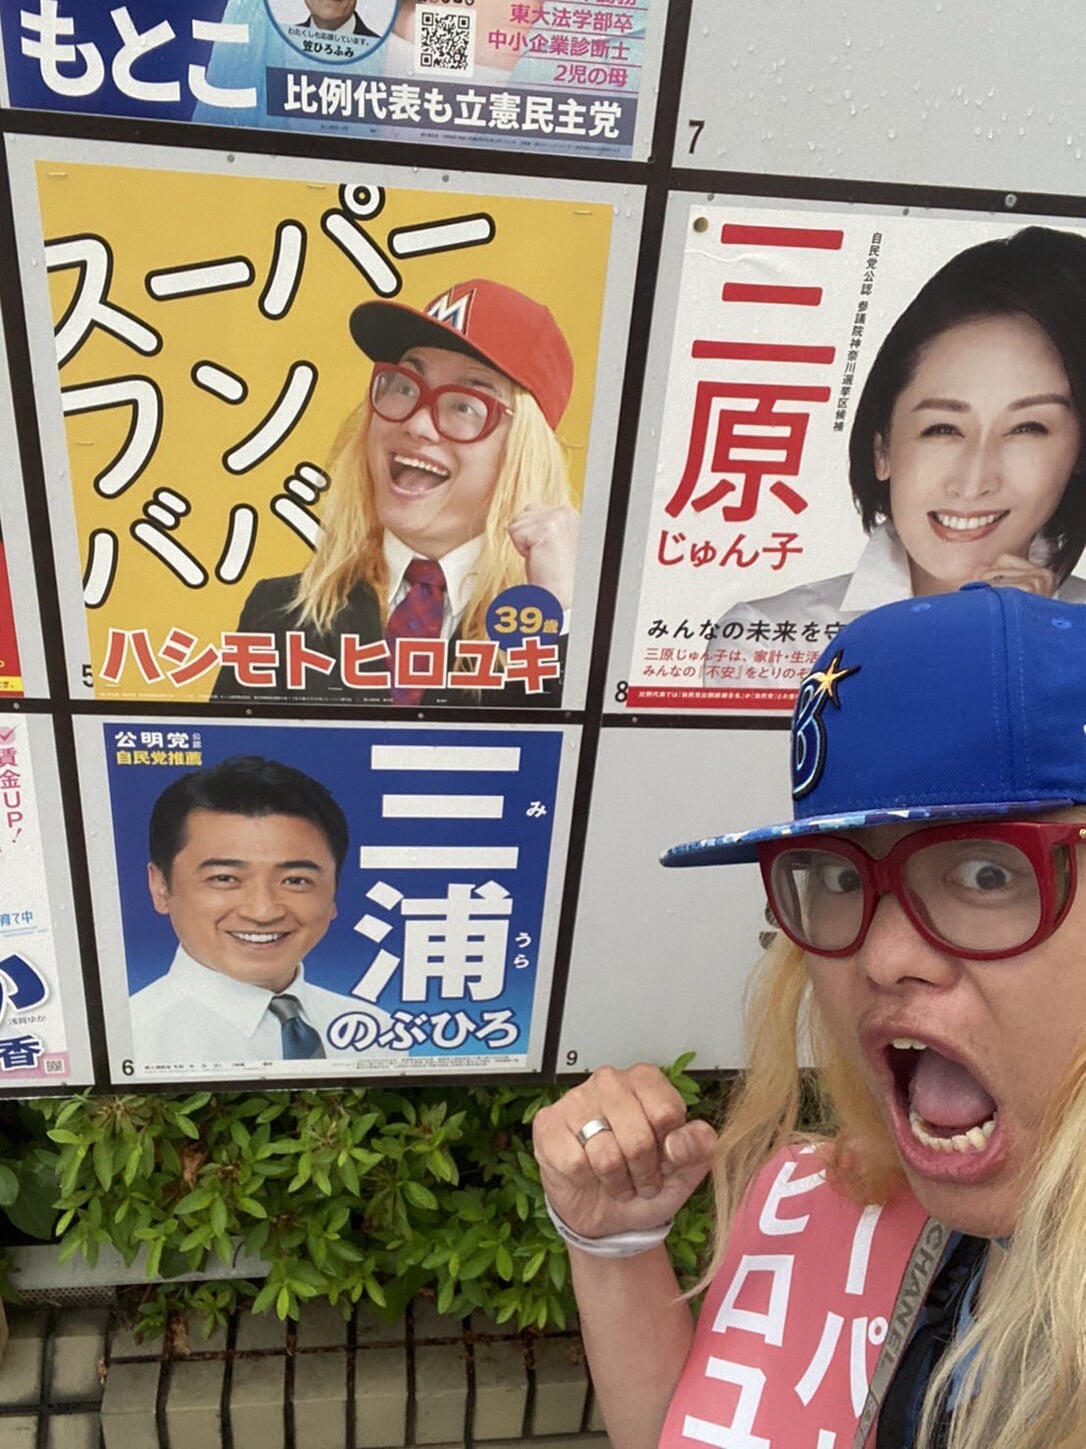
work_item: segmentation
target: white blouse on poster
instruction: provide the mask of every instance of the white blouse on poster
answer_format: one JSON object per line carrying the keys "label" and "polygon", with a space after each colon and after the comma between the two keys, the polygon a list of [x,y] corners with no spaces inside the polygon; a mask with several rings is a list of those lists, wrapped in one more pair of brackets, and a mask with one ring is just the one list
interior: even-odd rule
{"label": "white blouse on poster", "polygon": [[[801,628],[808,623],[821,627],[849,621],[870,610],[913,595],[907,555],[891,523],[883,521],[874,528],[853,572],[814,581],[759,600],[739,602],[717,621],[717,636],[722,626],[737,621],[747,625],[763,620],[773,625],[790,621]],[[1055,596],[1064,602],[1079,603],[1086,601],[1086,581],[1073,575],[1066,579]],[[1044,562],[1044,544],[1035,544],[1029,554],[1035,562]],[[758,646],[764,649],[767,643],[762,639]],[[728,643],[738,645],[739,639]]]}

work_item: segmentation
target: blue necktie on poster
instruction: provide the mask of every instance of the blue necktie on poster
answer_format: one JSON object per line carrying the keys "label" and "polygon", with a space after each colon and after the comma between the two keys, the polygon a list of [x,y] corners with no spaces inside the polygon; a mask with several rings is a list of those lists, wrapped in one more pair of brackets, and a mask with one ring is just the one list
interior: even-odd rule
{"label": "blue necktie on poster", "polygon": [[282,1051],[284,1060],[307,1060],[325,1057],[325,1052],[319,1035],[303,1018],[300,1004],[296,997],[288,994],[272,996],[268,1008],[281,1024]]}

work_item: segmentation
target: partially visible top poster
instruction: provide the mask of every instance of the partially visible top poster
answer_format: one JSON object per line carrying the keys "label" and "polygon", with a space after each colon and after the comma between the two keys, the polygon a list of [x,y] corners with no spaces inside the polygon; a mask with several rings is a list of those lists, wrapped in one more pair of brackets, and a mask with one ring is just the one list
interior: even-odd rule
{"label": "partially visible top poster", "polygon": [[4,539],[0,535],[0,695],[20,696],[24,693],[7,563],[6,546]]}
{"label": "partially visible top poster", "polygon": [[[583,555],[599,548],[584,511],[613,210],[607,203],[430,187],[353,180],[327,166],[310,181],[44,161],[36,167],[45,267],[25,269],[57,537],[75,690],[92,689],[97,699],[419,705],[570,707],[565,684],[569,634],[588,645],[594,590],[573,597]],[[617,415],[617,382],[605,414]]]}
{"label": "partially visible top poster", "polygon": [[373,138],[623,157],[633,154],[641,91],[652,97],[667,0],[582,0],[576,6],[491,0],[148,0],[137,5],[88,6],[75,0],[28,0],[0,10],[9,104],[20,107],[275,129],[298,129]]}
{"label": "partially visible top poster", "polygon": [[1086,581],[1076,573],[1086,540],[1086,352],[1086,229],[852,209],[802,209],[720,202],[672,209],[671,237],[685,236],[673,336],[651,363],[650,376],[659,379],[660,423],[645,415],[641,469],[654,467],[632,652],[613,697],[623,708],[786,713],[811,665],[844,622],[885,602],[958,588],[976,579],[1013,583],[1072,601],[1086,600]]}
{"label": "partially visible top poster", "polygon": [[[0,366],[0,703],[6,698],[43,696],[48,693],[46,668],[37,609],[37,591],[16,432],[8,369]],[[0,323],[0,355],[6,355],[4,332]]]}

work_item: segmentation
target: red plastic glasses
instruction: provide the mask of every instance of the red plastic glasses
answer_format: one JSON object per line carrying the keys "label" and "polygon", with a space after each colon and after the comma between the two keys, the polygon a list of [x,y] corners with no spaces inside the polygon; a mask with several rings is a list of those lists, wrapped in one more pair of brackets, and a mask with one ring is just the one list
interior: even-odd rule
{"label": "red plastic glasses", "polygon": [[404,422],[422,408],[427,408],[438,435],[455,442],[480,441],[494,431],[504,416],[512,416],[512,409],[492,394],[455,385],[444,385],[431,389],[421,377],[407,368],[395,364],[378,363],[375,367],[370,386],[370,402],[375,412],[386,421]]}
{"label": "red plastic glasses", "polygon": [[820,956],[841,957],[853,954],[865,939],[881,895],[892,893],[919,934],[934,946],[964,959],[981,960],[1007,958],[1027,951],[1055,932],[1070,907],[1077,885],[1076,845],[1086,842],[1086,824],[998,821],[928,826],[901,838],[879,859],[852,841],[834,836],[778,839],[759,846],[759,863],[771,907],[783,931],[802,948]]}

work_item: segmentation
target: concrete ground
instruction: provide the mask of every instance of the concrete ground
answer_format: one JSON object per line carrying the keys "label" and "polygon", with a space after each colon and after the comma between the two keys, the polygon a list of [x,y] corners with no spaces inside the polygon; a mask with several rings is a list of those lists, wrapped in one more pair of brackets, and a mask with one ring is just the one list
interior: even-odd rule
{"label": "concrete ground", "polygon": [[136,1343],[109,1306],[7,1309],[11,1339],[0,1365],[0,1449],[322,1449],[391,1449],[395,1446],[487,1445],[489,1449],[530,1441],[555,1449],[591,1444],[606,1449],[576,1333],[530,1338],[477,1318],[462,1324],[439,1316],[421,1299],[391,1328],[361,1309],[349,1324],[327,1304],[309,1305],[299,1323],[288,1327],[271,1317],[241,1314],[207,1343],[194,1341],[188,1356],[167,1356],[161,1343]]}

